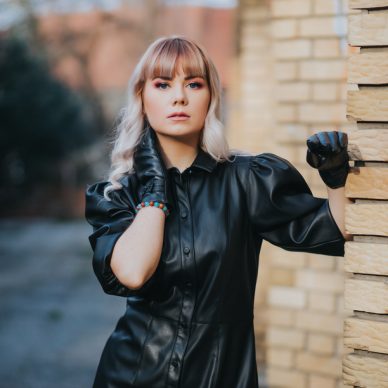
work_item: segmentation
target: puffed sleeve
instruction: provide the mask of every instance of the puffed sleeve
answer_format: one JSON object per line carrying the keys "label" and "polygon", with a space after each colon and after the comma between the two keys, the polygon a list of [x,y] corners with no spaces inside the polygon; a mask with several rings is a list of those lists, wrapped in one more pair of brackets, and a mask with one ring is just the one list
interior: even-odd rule
{"label": "puffed sleeve", "polygon": [[271,153],[263,153],[250,157],[247,187],[247,204],[249,216],[257,233],[265,240],[286,250],[307,252],[335,256],[344,256],[345,239],[334,219],[330,210],[328,199],[314,197],[307,183],[298,170],[286,159]]}
{"label": "puffed sleeve", "polygon": [[109,194],[111,201],[106,200],[103,194],[104,189],[109,182],[105,181],[101,181],[87,186],[85,193],[85,217],[87,221],[93,228],[93,232],[88,238],[93,251],[93,256],[92,263],[94,272],[102,287],[105,293],[125,297],[133,295],[137,295],[144,296],[152,286],[155,280],[155,273],[145,282],[141,288],[135,289],[131,289],[123,285],[114,274],[110,266],[110,261],[115,244],[120,237],[133,221],[135,216],[135,208],[136,204],[125,187],[121,189],[112,191]]}

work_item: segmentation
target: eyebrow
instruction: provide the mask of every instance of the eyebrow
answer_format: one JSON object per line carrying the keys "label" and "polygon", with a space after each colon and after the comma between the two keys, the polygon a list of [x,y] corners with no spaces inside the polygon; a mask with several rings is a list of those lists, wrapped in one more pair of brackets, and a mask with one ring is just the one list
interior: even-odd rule
{"label": "eyebrow", "polygon": [[[187,80],[195,78],[200,78],[205,79],[200,75],[190,75],[192,76],[187,76],[183,79]],[[157,78],[163,79],[166,80],[172,80],[172,78],[171,77],[163,76],[156,76],[151,79],[153,80]]]}

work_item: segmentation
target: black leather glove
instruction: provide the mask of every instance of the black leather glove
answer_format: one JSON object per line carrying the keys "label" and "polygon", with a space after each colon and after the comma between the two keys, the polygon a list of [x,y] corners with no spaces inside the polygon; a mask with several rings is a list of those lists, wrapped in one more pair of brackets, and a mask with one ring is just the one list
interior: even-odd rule
{"label": "black leather glove", "polygon": [[133,165],[135,172],[139,179],[143,187],[141,198],[141,202],[156,200],[165,204],[168,210],[171,211],[171,198],[168,191],[168,183],[167,170],[159,150],[158,147],[158,140],[154,130],[150,125],[146,125],[144,134],[135,150],[133,158]]}
{"label": "black leather glove", "polygon": [[311,136],[307,140],[307,151],[306,160],[310,166],[317,169],[322,179],[328,187],[335,189],[344,186],[350,169],[348,161],[349,161],[348,151],[347,153],[348,139],[347,134],[344,132],[330,131],[332,132],[319,132]]}

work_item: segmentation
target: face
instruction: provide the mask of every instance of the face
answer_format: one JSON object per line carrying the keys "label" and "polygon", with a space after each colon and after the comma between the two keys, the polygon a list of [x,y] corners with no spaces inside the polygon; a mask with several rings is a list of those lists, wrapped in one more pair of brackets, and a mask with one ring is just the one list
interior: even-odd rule
{"label": "face", "polygon": [[[186,138],[194,138],[198,139],[203,128],[210,101],[210,91],[208,86],[206,80],[201,77],[190,77],[189,79],[180,67],[180,71],[176,73],[173,79],[162,77],[147,80],[143,90],[143,108],[149,122],[152,127],[158,134],[168,136]],[[174,116],[177,112],[185,114],[185,116]]]}

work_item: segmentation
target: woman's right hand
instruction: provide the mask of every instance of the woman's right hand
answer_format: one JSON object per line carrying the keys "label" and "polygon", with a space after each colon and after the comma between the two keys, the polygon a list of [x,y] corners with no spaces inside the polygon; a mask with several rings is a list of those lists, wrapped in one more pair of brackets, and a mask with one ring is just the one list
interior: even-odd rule
{"label": "woman's right hand", "polygon": [[165,165],[158,148],[158,141],[154,129],[149,125],[147,125],[142,138],[135,150],[133,158],[133,167],[140,181],[143,186],[143,190],[141,198],[141,202],[156,200],[163,203],[170,211],[171,207],[168,196],[168,182],[167,171]]}

